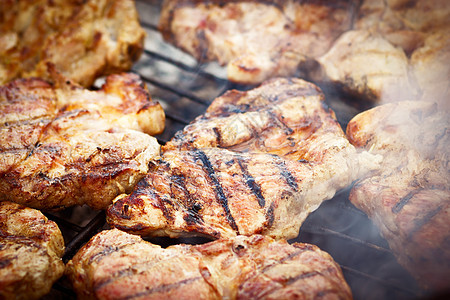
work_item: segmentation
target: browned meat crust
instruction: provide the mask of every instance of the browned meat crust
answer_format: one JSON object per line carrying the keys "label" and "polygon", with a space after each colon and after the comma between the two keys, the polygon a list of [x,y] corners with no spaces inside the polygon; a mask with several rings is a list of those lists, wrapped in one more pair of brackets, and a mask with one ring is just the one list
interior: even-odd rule
{"label": "browned meat crust", "polygon": [[223,65],[227,65],[228,78],[233,81],[249,84],[255,84],[260,83],[269,78],[294,75],[300,63],[323,54],[328,50],[332,43],[341,33],[350,28],[351,24],[354,5],[353,1],[203,1],[183,1],[167,0],[163,3],[159,26],[164,38],[200,60],[216,60]]}
{"label": "browned meat crust", "polygon": [[401,102],[397,104],[383,105],[360,114],[351,121],[347,130],[350,139],[355,145],[368,149],[383,156],[381,169],[355,185],[349,199],[377,224],[400,263],[414,275],[423,287],[436,290],[449,289],[450,267],[450,219],[449,215],[450,201],[450,130],[450,120],[447,112],[438,109],[435,104],[420,102]]}
{"label": "browned meat crust", "polygon": [[148,161],[159,154],[159,146],[155,139],[147,134],[160,133],[164,127],[164,113],[160,105],[152,101],[146,88],[137,75],[132,74],[110,75],[100,91],[88,91],[61,78],[56,78],[57,87],[39,79],[20,79],[0,87],[0,201],[7,200],[42,209],[58,209],[77,204],[87,204],[95,208],[105,208],[116,195],[130,190],[139,179],[148,171]]}
{"label": "browned meat crust", "polygon": [[49,292],[54,282],[62,276],[64,272],[64,264],[61,258],[64,251],[64,241],[61,232],[54,221],[49,221],[41,212],[10,202],[0,202],[0,297],[3,299],[38,299]]}
{"label": "browned meat crust", "polygon": [[90,86],[97,77],[130,69],[133,62],[137,60],[142,52],[145,32],[139,25],[138,16],[134,2],[130,0],[93,0],[85,1],[81,0],[61,1],[40,0],[18,1],[7,0],[0,2],[0,84],[4,84],[16,78],[35,76],[43,78],[47,76],[47,63],[52,62],[62,74],[84,86]]}
{"label": "browned meat crust", "polygon": [[450,6],[447,0],[411,0],[315,1],[290,0],[286,1],[183,1],[165,0],[160,19],[160,28],[165,40],[189,53],[199,60],[213,60],[227,66],[228,80],[249,84],[255,84],[277,76],[290,76],[301,74],[316,82],[332,82],[349,92],[372,102],[392,102],[402,100],[437,100],[445,104],[449,95],[450,67],[448,63],[450,38]]}
{"label": "browned meat crust", "polygon": [[216,238],[259,233],[278,238],[292,238],[297,236],[301,224],[309,213],[317,208],[323,200],[331,199],[337,190],[344,188],[375,164],[375,158],[366,153],[358,153],[346,138],[332,111],[324,105],[324,96],[316,86],[298,79],[274,79],[248,92],[230,91],[213,101],[205,114],[199,117],[164,146],[162,158],[152,162],[150,171],[144,179],[139,182],[132,194],[117,197],[107,213],[108,223],[118,228],[143,235],[208,235]]}
{"label": "browned meat crust", "polygon": [[228,240],[220,240],[201,245],[176,245],[164,249],[143,240],[139,237],[115,229],[97,234],[74,257],[67,265],[67,273],[81,299],[129,299],[134,298],[163,299],[315,299],[323,297],[333,299],[352,299],[351,293],[339,267],[330,256],[313,245],[298,243],[290,245],[285,241],[276,241],[268,237],[258,235],[250,237],[239,236]]}

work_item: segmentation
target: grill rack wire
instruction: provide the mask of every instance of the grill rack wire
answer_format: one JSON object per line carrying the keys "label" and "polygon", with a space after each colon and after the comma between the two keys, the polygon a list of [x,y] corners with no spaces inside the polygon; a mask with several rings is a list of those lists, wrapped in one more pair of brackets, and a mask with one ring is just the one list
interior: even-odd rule
{"label": "grill rack wire", "polygon": [[[352,290],[354,299],[438,299],[433,295],[428,295],[418,287],[414,280],[397,262],[384,239],[380,235],[379,231],[367,217],[348,201],[349,188],[338,193],[331,201],[326,201],[306,219],[300,230],[300,235],[291,241],[313,243],[329,253],[341,267],[345,277]],[[136,3],[140,17],[141,24],[147,32],[144,52],[141,58],[133,67],[132,72],[139,74],[147,84],[153,99],[160,102],[166,112],[166,130],[156,138],[162,144],[168,141],[176,131],[180,130],[197,116],[204,112],[213,99],[231,89],[245,90],[252,87],[238,85],[227,81],[223,68],[213,63],[198,62],[188,55],[164,42],[157,28],[161,1],[155,0],[137,0]],[[84,206],[71,208],[55,213],[45,213],[47,217],[58,224],[65,238],[66,250],[63,259],[65,263],[93,236],[100,231],[107,228],[104,211],[96,211]],[[327,87],[322,87],[329,105],[335,112],[343,129],[351,118],[362,109],[350,104],[336,91]],[[51,292],[43,299],[77,299],[66,276],[55,283]],[[191,238],[174,239],[164,238],[147,239],[163,246],[179,243],[199,243],[207,240]]]}

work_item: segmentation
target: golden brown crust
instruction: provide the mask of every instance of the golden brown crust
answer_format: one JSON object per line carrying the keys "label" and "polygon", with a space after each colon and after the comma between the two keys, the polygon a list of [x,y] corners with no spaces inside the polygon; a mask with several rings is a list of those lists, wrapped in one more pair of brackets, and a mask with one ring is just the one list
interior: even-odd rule
{"label": "golden brown crust", "polygon": [[[354,147],[349,143],[336,120],[333,112],[325,105],[323,95],[317,87],[306,81],[293,79],[271,79],[259,87],[245,92],[230,91],[213,101],[206,113],[187,126],[163,147],[161,159],[152,162],[150,171],[130,195],[122,195],[116,198],[107,213],[108,222],[113,226],[131,232],[143,235],[208,235],[216,238],[259,233],[278,238],[292,238],[297,236],[301,224],[308,214],[319,206],[321,202],[332,197],[336,191],[347,186],[362,173],[366,172],[377,159],[369,155],[357,153]],[[364,167],[359,169],[363,161]]]}
{"label": "golden brown crust", "polygon": [[140,27],[134,2],[130,0],[95,0],[83,1],[77,0],[67,1],[32,0],[34,1],[3,1],[0,5],[0,59],[0,85],[16,78],[35,76],[48,79],[47,68],[47,63],[51,62],[65,76],[84,86],[90,86],[97,77],[131,69],[132,63],[138,59],[143,49],[145,31]]}
{"label": "golden brown crust", "polygon": [[449,132],[450,124],[447,112],[440,110],[436,104],[417,102],[403,102],[380,106],[360,114],[350,122],[347,131],[352,143],[383,156],[383,161],[380,169],[361,181],[357,182],[351,192],[350,199],[356,206],[365,212],[379,227],[401,265],[411,272],[421,285],[425,288],[437,291],[448,288],[448,280],[450,273],[449,216],[450,200],[450,172],[448,164],[450,158],[449,145],[450,147]]}
{"label": "golden brown crust", "polygon": [[285,241],[276,241],[268,237],[260,236],[245,237],[241,236],[227,240],[220,240],[201,245],[176,245],[164,249],[143,240],[136,236],[130,235],[118,230],[102,231],[91,239],[74,257],[67,265],[67,273],[80,297],[84,299],[113,299],[142,296],[151,299],[165,298],[190,299],[315,299],[318,295],[343,299],[351,299],[351,293],[339,267],[328,254],[311,245],[298,243],[290,245]]}
{"label": "golden brown crust", "polygon": [[98,91],[89,91],[75,85],[58,74],[54,74],[56,88],[39,79],[22,79],[14,81],[0,88],[1,131],[0,154],[0,200],[8,200],[43,209],[58,209],[77,204],[88,204],[96,209],[105,208],[115,196],[128,190],[146,173],[148,160],[159,154],[159,146],[155,139],[147,134],[158,134],[164,129],[164,113],[160,105],[152,101],[145,86],[136,74],[112,75],[106,79],[105,85]]}
{"label": "golden brown crust", "polygon": [[49,221],[41,212],[10,202],[0,202],[0,297],[7,299],[38,299],[49,292],[54,282],[62,276],[64,271],[64,264],[61,259],[64,251],[64,241],[61,233],[57,225],[53,221]]}

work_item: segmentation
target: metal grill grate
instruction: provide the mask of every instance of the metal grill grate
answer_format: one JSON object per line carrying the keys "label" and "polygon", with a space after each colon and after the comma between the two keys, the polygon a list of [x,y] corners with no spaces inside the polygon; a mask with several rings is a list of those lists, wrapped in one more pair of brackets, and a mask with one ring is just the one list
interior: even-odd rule
{"label": "metal grill grate", "polygon": [[[320,208],[309,216],[302,227],[299,236],[292,241],[313,243],[330,254],[340,265],[356,299],[420,299],[422,294],[412,278],[396,261],[385,240],[381,238],[377,229],[368,218],[348,201],[349,190],[339,192],[331,201],[324,202]],[[138,0],[137,5],[142,25],[147,30],[146,48],[142,57],[133,68],[133,72],[138,73],[147,84],[153,99],[161,103],[166,113],[166,131],[157,137],[160,143],[164,144],[178,131],[200,114],[204,112],[211,101],[229,89],[249,89],[250,87],[236,85],[227,81],[223,69],[213,63],[204,64],[196,62],[193,58],[165,43],[157,30],[160,2],[156,0]],[[57,222],[63,233],[66,243],[66,252],[63,260],[67,262],[88,239],[101,230],[107,227],[105,220],[105,213],[92,210],[87,207],[78,207],[54,214],[46,214],[49,218]],[[358,113],[358,109],[346,104],[334,91],[324,89],[328,103],[335,111],[338,119],[344,128],[351,117]],[[47,299],[72,299],[76,297],[65,277],[56,283]],[[192,241],[186,240],[155,239],[151,241],[162,244],[166,244]]]}

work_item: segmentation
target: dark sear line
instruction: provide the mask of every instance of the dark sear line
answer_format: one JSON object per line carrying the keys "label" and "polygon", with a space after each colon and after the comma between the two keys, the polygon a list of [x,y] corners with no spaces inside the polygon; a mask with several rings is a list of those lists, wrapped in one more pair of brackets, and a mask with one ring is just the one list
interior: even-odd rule
{"label": "dark sear line", "polygon": [[293,133],[295,131],[283,122],[284,115],[283,117],[282,113],[277,113],[272,109],[268,110],[268,112],[271,119],[274,120],[275,125],[280,128],[282,128],[284,133],[287,135],[289,135]]}
{"label": "dark sear line", "polygon": [[136,242],[128,244],[126,244],[125,245],[110,247],[112,246],[105,246],[105,249],[93,255],[89,258],[89,262],[90,264],[95,262],[96,263],[100,262],[103,258],[105,258],[110,255],[114,253],[127,247],[135,245]]}
{"label": "dark sear line", "polygon": [[220,203],[223,208],[225,212],[227,221],[233,230],[234,230],[239,234],[238,227],[234,219],[228,206],[228,202],[227,198],[219,181],[217,177],[213,167],[206,154],[201,150],[197,149],[197,150],[192,151],[192,155],[195,160],[201,161],[203,169],[208,177],[212,183],[213,188],[215,193],[216,200]]}
{"label": "dark sear line", "polygon": [[325,289],[320,291],[315,294],[314,299],[320,299],[327,295],[331,293],[332,294],[338,294],[338,291],[335,289]]}
{"label": "dark sear line", "polygon": [[405,196],[400,199],[392,208],[392,213],[396,214],[400,212],[407,203],[408,205],[409,200],[413,198],[416,194],[422,191],[422,189],[416,189],[412,191]]}
{"label": "dark sear line", "polygon": [[273,263],[262,268],[261,273],[263,273],[267,271],[276,266],[285,262],[293,259],[302,253],[306,251],[311,251],[311,249],[300,249],[293,252],[277,261]]}
{"label": "dark sear line", "polygon": [[134,263],[130,266],[124,269],[119,270],[111,273],[106,277],[100,280],[95,282],[94,290],[99,290],[103,287],[118,280],[120,280],[126,277],[132,276],[137,274],[136,270],[136,266],[146,266],[146,269],[141,273],[146,273],[151,267],[167,260],[171,259],[174,256],[171,256],[156,262],[149,260],[137,263]]}
{"label": "dark sear line", "polygon": [[122,299],[131,299],[140,297],[156,293],[166,293],[170,291],[175,289],[180,288],[180,286],[193,283],[203,278],[204,277],[198,276],[196,277],[188,278],[180,281],[168,284],[164,284],[151,288],[144,290],[146,291],[139,292],[133,295],[131,295],[121,298]]}
{"label": "dark sear line", "polygon": [[444,205],[440,205],[442,206],[439,206],[435,209],[431,211],[428,212],[424,217],[420,219],[416,219],[412,222],[414,222],[414,227],[408,235],[408,238],[411,239],[415,233],[416,233],[425,225],[436,215],[441,211]]}
{"label": "dark sear line", "polygon": [[280,175],[284,178],[287,184],[296,192],[298,191],[298,185],[295,178],[286,166],[286,165],[285,161],[280,158],[277,161],[277,165],[280,171]]}
{"label": "dark sear line", "polygon": [[258,200],[258,204],[262,209],[265,205],[266,201],[262,193],[260,185],[256,182],[254,178],[249,172],[247,166],[247,161],[246,163],[243,159],[237,158],[235,160],[238,164],[243,174],[244,180],[244,181],[256,197]]}

